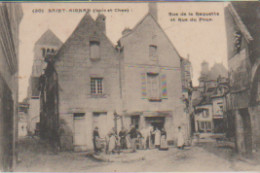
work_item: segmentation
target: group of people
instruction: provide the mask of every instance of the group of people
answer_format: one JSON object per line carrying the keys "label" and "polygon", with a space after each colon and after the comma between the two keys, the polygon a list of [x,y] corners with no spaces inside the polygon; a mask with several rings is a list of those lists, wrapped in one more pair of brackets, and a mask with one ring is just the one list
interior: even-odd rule
{"label": "group of people", "polygon": [[[159,129],[158,127],[149,126],[146,128],[142,128],[139,130],[133,125],[132,124],[129,130],[123,127],[117,135],[115,128],[111,128],[113,129],[106,135],[105,139],[103,139],[103,145],[101,145],[101,139],[99,135],[98,128],[96,126],[93,132],[93,140],[94,150],[96,153],[101,152],[102,148],[104,149],[106,153],[116,153],[121,151],[119,150],[129,149],[129,148],[133,151],[131,152],[136,152],[136,149],[149,149],[156,148],[162,150],[168,150],[167,135],[167,133],[164,128]],[[177,145],[179,149],[183,149],[184,144],[184,140],[183,136],[181,132],[181,127],[179,127],[178,137],[178,141]]]}

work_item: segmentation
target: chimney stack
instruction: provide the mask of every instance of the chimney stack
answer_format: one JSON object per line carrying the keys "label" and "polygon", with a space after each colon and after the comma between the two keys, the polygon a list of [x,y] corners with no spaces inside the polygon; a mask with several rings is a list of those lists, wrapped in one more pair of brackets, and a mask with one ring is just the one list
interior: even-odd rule
{"label": "chimney stack", "polygon": [[106,19],[105,15],[101,14],[98,14],[98,16],[96,20],[96,25],[102,32],[106,34]]}
{"label": "chimney stack", "polygon": [[153,16],[156,21],[157,21],[158,18],[157,13],[157,4],[154,2],[150,2],[148,5],[149,9],[149,13]]}

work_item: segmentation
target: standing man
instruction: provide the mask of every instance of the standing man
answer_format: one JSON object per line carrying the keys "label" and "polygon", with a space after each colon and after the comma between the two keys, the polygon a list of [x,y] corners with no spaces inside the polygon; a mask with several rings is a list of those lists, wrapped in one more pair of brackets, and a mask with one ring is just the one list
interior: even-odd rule
{"label": "standing man", "polygon": [[127,149],[127,144],[126,140],[127,132],[125,128],[123,126],[121,130],[119,133],[120,141],[120,145],[121,149]]}
{"label": "standing man", "polygon": [[129,133],[131,141],[132,152],[136,152],[136,147],[137,135],[138,137],[137,131],[134,125],[131,125],[131,129]]}

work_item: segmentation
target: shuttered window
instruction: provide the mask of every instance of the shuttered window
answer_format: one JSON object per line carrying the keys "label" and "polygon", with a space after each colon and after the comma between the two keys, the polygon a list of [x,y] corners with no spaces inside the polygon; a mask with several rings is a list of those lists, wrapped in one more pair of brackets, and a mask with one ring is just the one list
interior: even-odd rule
{"label": "shuttered window", "polygon": [[167,97],[167,83],[166,76],[167,75],[163,74],[161,76],[161,84],[162,94],[162,98],[166,99]]}
{"label": "shuttered window", "polygon": [[164,74],[161,75],[157,73],[141,73],[142,89],[141,87],[142,92],[142,96],[143,98],[147,98],[152,101],[159,101],[162,99],[166,99],[167,97],[167,90],[166,75]]}

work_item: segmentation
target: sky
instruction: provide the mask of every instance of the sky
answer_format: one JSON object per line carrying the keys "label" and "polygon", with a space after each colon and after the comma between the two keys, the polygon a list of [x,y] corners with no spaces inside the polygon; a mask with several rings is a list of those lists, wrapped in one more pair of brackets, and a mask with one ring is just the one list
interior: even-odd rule
{"label": "sky", "polygon": [[[95,19],[100,10],[106,17],[106,32],[109,39],[115,44],[121,36],[121,32],[126,28],[133,28],[148,12],[148,3],[22,3],[24,16],[20,25],[19,66],[19,73],[20,77],[19,84],[19,100],[22,101],[27,95],[27,88],[29,83],[29,79],[32,69],[34,54],[33,50],[35,42],[39,39],[44,32],[49,29],[53,31],[62,42],[66,41],[84,15],[82,12],[75,12],[76,9],[90,9],[91,16]],[[215,63],[222,63],[227,68],[227,53],[226,36],[224,16],[224,12],[225,2],[163,2],[157,3],[158,13],[158,22],[164,30],[177,50],[180,55],[185,58],[189,57],[192,64],[193,72],[193,84],[197,86],[200,73],[202,60],[208,61],[210,67]],[[61,13],[50,13],[48,9],[66,9]],[[197,16],[196,13],[202,13],[206,16]],[[186,16],[181,16],[181,13],[186,13]],[[190,20],[192,18],[196,19],[196,22]],[[73,9],[74,12],[69,12],[69,9]],[[39,8],[41,12],[35,13]],[[112,12],[108,12],[108,9],[112,9]],[[184,21],[186,18],[189,21]],[[208,16],[209,12],[211,16]],[[178,20],[180,18],[184,20]]]}

